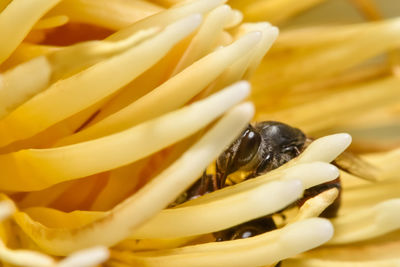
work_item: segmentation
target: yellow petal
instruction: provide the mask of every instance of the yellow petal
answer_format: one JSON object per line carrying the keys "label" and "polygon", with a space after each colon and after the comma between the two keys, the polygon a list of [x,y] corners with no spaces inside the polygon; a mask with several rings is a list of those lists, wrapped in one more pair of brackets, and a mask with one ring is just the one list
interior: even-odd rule
{"label": "yellow petal", "polygon": [[188,150],[176,161],[138,192],[117,206],[105,216],[93,222],[82,227],[71,229],[51,229],[33,221],[24,212],[17,213],[14,217],[17,223],[32,240],[49,253],[59,255],[65,255],[77,250],[95,245],[113,245],[125,238],[137,227],[174,200],[181,192],[197,179],[204,169],[220,152],[226,146],[240,133],[253,115],[253,107],[249,104],[242,104],[232,110],[225,116],[193,146]]}
{"label": "yellow petal", "polygon": [[45,0],[31,1],[27,2],[23,0],[16,0],[9,3],[0,15],[0,43],[2,44],[0,50],[0,63],[2,63],[16,48],[22,41],[29,31],[44,13],[45,13],[59,2],[59,0]]}
{"label": "yellow petal", "polygon": [[[244,99],[249,94],[249,85],[242,81],[208,98],[176,111],[115,134],[101,138],[73,145],[51,149],[29,149],[7,154],[0,155],[0,165],[4,172],[4,176],[11,179],[0,179],[0,189],[27,191],[41,189],[60,182],[87,176],[125,165],[147,156],[180,140],[194,133],[211,122],[232,106]],[[106,156],[114,154],[113,159]],[[104,155],[101,159],[98,155]],[[135,149],[125,149],[131,147]]]}

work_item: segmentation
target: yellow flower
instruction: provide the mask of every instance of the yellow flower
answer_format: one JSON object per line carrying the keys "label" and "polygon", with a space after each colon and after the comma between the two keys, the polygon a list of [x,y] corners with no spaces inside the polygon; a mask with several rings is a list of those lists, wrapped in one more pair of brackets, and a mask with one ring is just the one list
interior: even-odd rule
{"label": "yellow flower", "polygon": [[[400,227],[398,211],[399,133],[399,86],[397,49],[400,43],[400,22],[398,18],[355,24],[290,28],[292,16],[324,1],[268,0],[241,1],[205,0],[181,1],[107,0],[5,0],[0,3],[0,201],[0,261],[5,266],[191,266],[251,266],[274,265],[283,260],[282,266],[399,266],[396,230]],[[251,180],[210,193],[172,208],[166,208],[196,180],[224,149],[235,139],[251,120],[279,120],[300,128],[309,136],[316,138],[299,156],[275,170]],[[336,179],[340,171],[331,164],[351,143],[350,135],[337,132],[349,132],[354,136],[353,151],[370,153],[360,155],[360,161],[348,166],[355,173],[340,172],[343,187],[341,207],[337,217],[330,221],[318,217],[338,196],[338,190],[328,190],[310,199],[277,229],[251,238],[215,243],[211,233],[282,210],[301,197],[306,189]],[[380,19],[380,12],[367,0],[353,0],[353,4],[371,19]],[[265,21],[284,26],[278,39],[278,29]]]}

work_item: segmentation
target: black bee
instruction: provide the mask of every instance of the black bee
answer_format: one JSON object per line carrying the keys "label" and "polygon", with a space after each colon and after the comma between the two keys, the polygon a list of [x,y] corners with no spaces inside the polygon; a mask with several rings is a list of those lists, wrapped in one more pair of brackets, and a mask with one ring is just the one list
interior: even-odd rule
{"label": "black bee", "polygon": [[[209,174],[205,171],[200,179],[196,182],[170,206],[174,206],[205,194],[239,182],[230,177],[231,174],[238,172],[245,174],[241,181],[253,178],[266,173],[281,166],[292,159],[298,156],[312,140],[308,138],[302,131],[280,122],[272,121],[257,122],[253,127],[250,123],[236,140],[218,157],[215,163],[215,174]],[[216,241],[230,240],[251,237],[277,228],[271,216],[266,216],[233,227],[219,232],[215,233]],[[308,199],[315,196],[324,191],[333,188],[337,188],[340,193],[341,187],[339,178],[333,181],[312,187],[304,191],[304,197],[293,204],[300,206]],[[340,204],[340,196],[336,201],[323,212],[322,216],[327,217],[335,217]]]}
{"label": "black bee", "polygon": [[307,139],[304,133],[298,129],[279,122],[271,121],[266,121],[255,124],[255,126],[249,125],[233,143],[218,158],[216,162],[216,178],[219,182],[219,188],[224,187],[228,175],[234,172],[239,171],[250,172],[245,179],[250,179],[277,168],[294,158],[298,156],[303,149]]}
{"label": "black bee", "polygon": [[[218,188],[223,187],[226,183],[235,183],[231,181],[226,181],[228,175],[237,171],[249,172],[244,180],[253,178],[266,173],[281,166],[299,155],[304,149],[307,143],[311,142],[301,130],[280,122],[270,121],[256,123],[254,126],[249,125],[227,150],[224,151],[218,158],[216,162],[216,180],[219,181]],[[277,228],[271,216],[265,216],[213,234],[217,241],[245,238],[254,236]],[[303,204],[305,200],[333,187],[340,189],[340,184],[339,179],[335,181],[321,185],[316,186],[306,190],[302,199],[297,202],[299,206]],[[330,210],[324,215],[333,216],[336,214],[339,205],[336,200],[327,210]]]}
{"label": "black bee", "polygon": [[215,163],[215,174],[208,174],[204,172],[202,177],[172,204],[176,205],[186,201],[235,183],[237,181],[227,180],[228,176],[237,171],[247,172],[247,175],[244,180],[256,177],[280,166],[297,156],[302,150],[306,141],[306,136],[300,130],[279,122],[271,121],[256,123],[255,126],[249,125],[231,145],[218,157]]}

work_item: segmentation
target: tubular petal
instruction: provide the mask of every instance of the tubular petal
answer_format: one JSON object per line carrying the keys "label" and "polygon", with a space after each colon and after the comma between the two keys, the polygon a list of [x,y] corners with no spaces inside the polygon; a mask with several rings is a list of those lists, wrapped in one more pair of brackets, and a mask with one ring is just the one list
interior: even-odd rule
{"label": "tubular petal", "polygon": [[16,48],[34,25],[46,12],[57,4],[61,0],[41,0],[33,1],[15,0],[6,6],[6,7],[0,14],[0,43],[2,44],[0,48],[0,63],[2,63]]}
{"label": "tubular petal", "polygon": [[145,18],[111,35],[107,40],[114,41],[124,39],[131,35],[139,30],[148,28],[157,27],[162,27],[169,24],[191,15],[198,14],[205,14],[209,12],[218,6],[226,2],[228,0],[203,0],[201,1],[188,1],[180,5],[175,6],[162,12],[157,13],[152,16]]}
{"label": "tubular petal", "polygon": [[[194,133],[215,119],[228,109],[245,98],[249,92],[249,84],[245,82],[240,82],[202,101],[197,102],[189,106],[126,130],[109,136],[73,145],[50,149],[29,149],[7,154],[0,155],[0,166],[4,170],[3,177],[8,177],[12,180],[4,179],[0,180],[0,188],[8,190],[18,190],[25,191],[41,189],[60,182],[90,175],[125,165],[147,156]],[[105,156],[99,159],[98,155],[111,155],[115,155],[112,159]],[[126,151],[127,147],[136,148]]]}
{"label": "tubular petal", "polygon": [[183,207],[207,203],[214,200],[234,195],[238,193],[253,189],[272,181],[281,180],[281,181],[300,180],[304,189],[333,180],[339,175],[338,171],[336,167],[326,163],[315,162],[307,164],[302,164],[291,166],[287,168],[278,169],[274,171],[232,186],[226,187],[222,189],[189,201],[178,206]]}
{"label": "tubular petal", "polygon": [[[259,186],[241,193],[237,193],[229,196],[202,204],[190,205],[180,208],[168,209],[163,211],[133,233],[130,237],[139,239],[148,238],[173,238],[187,236],[191,236],[214,232],[228,228],[233,225],[237,225],[245,222],[277,211],[289,205],[301,196],[303,189],[300,181],[296,180],[282,182],[274,182]],[[197,214],[203,214],[199,218]],[[206,212],[212,210],[212,213]]]}
{"label": "tubular petal", "polygon": [[372,207],[350,213],[351,214],[344,215],[334,219],[333,224],[335,228],[335,235],[329,243],[334,244],[352,243],[373,238],[382,235],[400,228],[400,216],[397,211],[400,207],[400,199],[392,199],[378,204]]}
{"label": "tubular petal", "polygon": [[235,42],[229,46],[212,53],[201,59],[162,84],[151,92],[99,122],[76,134],[59,141],[58,145],[69,144],[88,140],[100,137],[120,131],[133,126],[138,123],[151,119],[173,110],[183,105],[197,94],[215,79],[230,65],[250,49],[259,41],[259,36],[255,33],[250,33],[241,39]]}
{"label": "tubular petal", "polygon": [[167,250],[163,250],[152,252],[131,253],[117,252],[113,252],[111,257],[118,260],[138,266],[158,266],[162,265],[166,267],[173,266],[224,266],[241,267],[260,266],[274,263],[291,256],[319,245],[330,239],[333,233],[333,229],[328,220],[318,218],[314,218],[298,222],[280,229],[253,237],[244,239],[222,242],[216,242]]}
{"label": "tubular petal", "polygon": [[[175,44],[192,32],[199,24],[201,20],[201,15],[193,15],[166,27],[166,29],[154,37],[108,60],[99,63],[69,78],[57,82],[44,92],[36,96],[16,109],[11,114],[1,121],[0,143],[4,145],[16,140],[26,138],[40,132],[52,125],[92,105],[115,92],[128,83],[163,57],[172,47]],[[120,68],[123,66],[124,71],[113,74],[113,79],[108,79],[108,74],[116,67]],[[80,97],[83,91],[85,92],[85,97]],[[135,64],[138,60],[142,64]],[[58,110],[58,112],[51,112],[54,110]]]}
{"label": "tubular petal", "polygon": [[48,256],[44,254],[33,251],[27,250],[12,250],[8,248],[4,245],[3,241],[0,240],[0,260],[14,265],[23,266],[27,266],[31,267],[42,266],[44,267],[49,266],[55,266],[55,260]]}
{"label": "tubular petal", "polygon": [[97,266],[107,260],[109,256],[109,252],[107,248],[99,246],[79,251],[72,254],[58,263],[57,267],[75,267],[77,266],[82,267],[86,267]]}
{"label": "tubular petal", "polygon": [[114,30],[118,30],[128,26],[137,21],[162,11],[163,8],[147,1],[135,0],[115,0],[111,1],[105,0],[66,0],[68,1],[63,1],[51,10],[50,14],[55,15],[66,15],[74,22],[86,23]]}
{"label": "tubular petal", "polygon": [[209,131],[194,145],[188,150],[175,162],[135,194],[114,208],[110,213],[94,222],[78,228],[70,229],[51,229],[31,220],[25,213],[19,212],[14,217],[17,223],[26,233],[35,242],[43,249],[49,253],[57,255],[65,255],[77,250],[97,245],[113,245],[125,238],[137,227],[153,216],[179,195],[186,188],[197,179],[204,169],[220,152],[226,146],[238,135],[247,124],[254,112],[252,105],[246,103],[232,109]]}
{"label": "tubular petal", "polygon": [[394,267],[400,265],[400,259],[390,259],[371,261],[334,261],[315,259],[303,259],[299,260],[295,259],[286,261],[282,264],[282,267]]}
{"label": "tubular petal", "polygon": [[318,217],[327,207],[333,203],[338,196],[339,194],[339,190],[335,188],[331,188],[333,189],[327,190],[308,200],[300,207],[298,215],[294,218],[294,222],[295,221],[303,220],[307,218]]}

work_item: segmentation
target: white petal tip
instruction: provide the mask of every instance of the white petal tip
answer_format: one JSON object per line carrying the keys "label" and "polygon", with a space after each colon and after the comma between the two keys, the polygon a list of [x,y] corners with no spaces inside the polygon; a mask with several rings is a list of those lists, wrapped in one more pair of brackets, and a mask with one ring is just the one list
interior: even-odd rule
{"label": "white petal tip", "polygon": [[192,15],[187,17],[188,22],[193,24],[193,26],[199,26],[201,23],[203,19],[203,16],[200,14],[194,14]]}
{"label": "white petal tip", "polygon": [[250,92],[251,86],[249,82],[244,80],[240,81],[234,84],[235,85],[241,87],[239,88],[243,88],[243,90],[245,90],[249,92]]}
{"label": "white petal tip", "polygon": [[240,97],[238,98],[243,99],[247,97],[250,93],[251,89],[251,85],[246,81],[240,81],[238,82],[233,84],[221,91],[231,91],[234,95]]}
{"label": "white petal tip", "polygon": [[298,162],[304,163],[309,162],[317,161],[330,162],[340,155],[351,143],[352,139],[350,135],[346,133],[338,133],[340,134],[335,134],[323,137],[316,140],[309,145],[306,149],[300,156]]}
{"label": "white petal tip", "polygon": [[242,114],[250,119],[254,116],[255,110],[254,105],[250,102],[246,102],[241,104],[240,104],[234,108],[235,110],[235,112]]}
{"label": "white petal tip", "polygon": [[288,249],[294,251],[305,251],[316,247],[326,242],[332,238],[334,231],[332,224],[327,219],[317,218],[308,219],[286,226],[290,228],[281,236],[280,240],[284,245]]}
{"label": "white petal tip", "polygon": [[225,4],[221,6],[220,5],[220,9],[222,9],[222,10],[227,12],[232,10],[232,9],[229,5]]}
{"label": "white petal tip", "polygon": [[15,211],[15,207],[12,202],[8,201],[1,201],[0,204],[0,221],[5,219],[11,216]]}
{"label": "white petal tip", "polygon": [[253,31],[255,32],[250,32],[246,34],[247,38],[251,39],[252,41],[256,42],[260,41],[262,36],[262,32],[260,31]]}
{"label": "white petal tip", "polygon": [[316,185],[331,181],[335,179],[339,176],[339,170],[334,166],[328,163],[324,162],[314,162],[308,163],[299,164],[287,169],[284,174],[283,179],[293,180],[294,179],[301,179],[303,183],[305,189],[309,188]]}
{"label": "white petal tip", "polygon": [[352,138],[350,134],[344,133],[338,133],[340,134],[336,134],[336,135],[338,139],[338,141],[340,140],[342,145],[347,148],[351,143],[352,142]]}
{"label": "white petal tip", "polygon": [[279,34],[279,28],[278,28],[274,26],[270,27],[269,31],[270,35],[274,36],[276,38]]}
{"label": "white petal tip", "polygon": [[331,164],[328,164],[327,168],[326,166],[326,172],[328,179],[332,180],[337,178],[340,174],[339,169],[335,166]]}
{"label": "white petal tip", "polygon": [[77,251],[61,261],[60,261],[58,266],[62,267],[85,266],[96,266],[107,260],[109,258],[110,254],[109,250],[105,247],[101,246],[95,246],[97,247],[93,247],[79,251]]}

